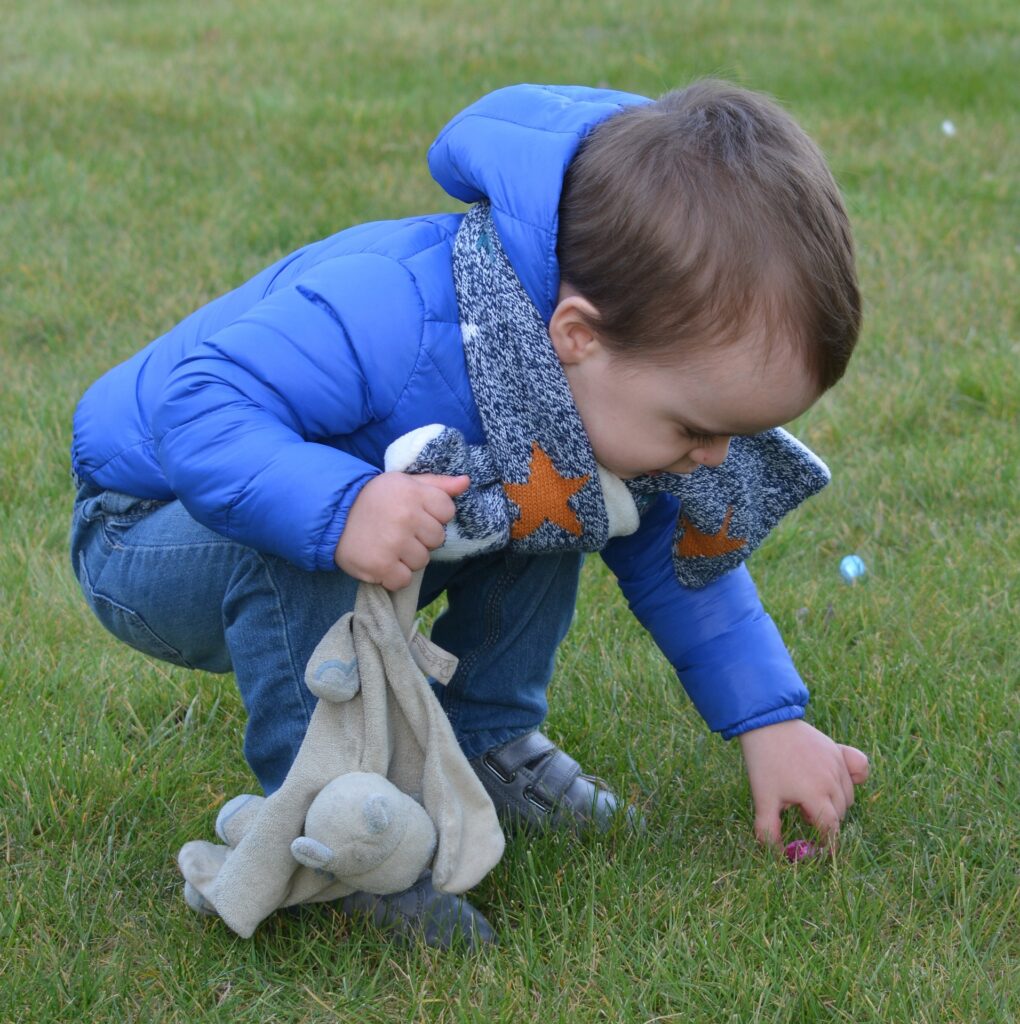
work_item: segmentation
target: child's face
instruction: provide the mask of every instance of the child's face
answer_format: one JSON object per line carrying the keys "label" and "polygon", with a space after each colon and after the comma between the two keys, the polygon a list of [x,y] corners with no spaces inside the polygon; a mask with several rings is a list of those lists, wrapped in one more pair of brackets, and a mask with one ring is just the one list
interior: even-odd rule
{"label": "child's face", "polygon": [[597,461],[619,477],[628,478],[659,471],[687,474],[702,465],[715,467],[724,461],[732,435],[752,435],[788,422],[809,408],[819,396],[818,386],[794,346],[777,342],[768,352],[760,339],[753,337],[713,347],[708,343],[670,362],[624,360],[593,338],[588,344],[577,334],[557,337],[555,318],[549,330]]}

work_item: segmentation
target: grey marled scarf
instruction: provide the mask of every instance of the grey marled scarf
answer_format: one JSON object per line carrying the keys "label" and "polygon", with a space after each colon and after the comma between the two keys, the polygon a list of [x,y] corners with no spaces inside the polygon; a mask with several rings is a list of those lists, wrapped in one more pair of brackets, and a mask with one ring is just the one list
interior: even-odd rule
{"label": "grey marled scarf", "polygon": [[436,424],[400,439],[386,466],[415,472],[470,473],[471,491],[457,499],[457,516],[437,557],[455,558],[507,546],[529,554],[564,549],[599,551],[612,536],[633,532],[637,525],[636,511],[663,491],[675,495],[681,504],[672,553],[677,579],[686,587],[702,587],[739,564],[757,547],[780,518],[828,483],[829,470],[812,452],[781,428],[732,440],[728,457],[719,468],[702,467],[689,474],[660,473],[622,482],[597,465],[544,322],[514,272],[491,219],[488,204],[479,203],[467,212],[454,243],[454,273],[469,377],[486,436],[485,446],[469,446],[459,432]]}

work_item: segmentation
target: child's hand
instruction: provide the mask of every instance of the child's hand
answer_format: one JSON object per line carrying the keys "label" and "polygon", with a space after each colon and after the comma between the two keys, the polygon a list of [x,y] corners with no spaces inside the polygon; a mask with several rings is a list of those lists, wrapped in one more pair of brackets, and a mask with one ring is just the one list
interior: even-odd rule
{"label": "child's hand", "polygon": [[750,731],[739,736],[750,782],[755,811],[755,833],[760,842],[776,846],[781,844],[781,813],[788,807],[797,806],[802,816],[829,844],[834,844],[838,836],[840,823],[854,800],[854,786],[865,781],[869,773],[868,758],[858,749],[837,743],[802,720],[790,720]]}
{"label": "child's hand", "polygon": [[430,551],[441,546],[445,539],[445,525],[456,513],[452,498],[466,490],[470,482],[466,475],[453,477],[428,474],[412,475],[396,472],[385,472],[374,478],[364,486],[351,507],[346,524],[336,548],[334,558],[338,566],[356,579],[381,584],[388,590],[395,591],[409,585],[413,572],[428,565]]}

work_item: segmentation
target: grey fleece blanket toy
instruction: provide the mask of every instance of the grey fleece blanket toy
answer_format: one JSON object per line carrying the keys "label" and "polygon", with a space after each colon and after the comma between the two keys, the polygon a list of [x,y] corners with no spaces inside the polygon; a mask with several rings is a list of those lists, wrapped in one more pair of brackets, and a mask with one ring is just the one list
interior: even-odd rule
{"label": "grey fleece blanket toy", "polygon": [[410,886],[430,867],[435,888],[459,894],[474,886],[500,860],[505,842],[491,802],[457,744],[450,725],[424,674],[445,682],[451,676],[457,661],[415,631],[413,622],[421,576],[395,596],[377,585],[361,585],[353,612],[342,617],[319,643],[306,669],[306,684],[319,699],[299,753],[281,788],[266,799],[247,794],[229,801],[218,815],[216,831],[224,845],[195,840],[182,847],[177,860],[185,881],[185,898],[193,909],[219,915],[234,932],[248,938],[263,919],[282,906],[337,899],[356,891],[392,894]]}

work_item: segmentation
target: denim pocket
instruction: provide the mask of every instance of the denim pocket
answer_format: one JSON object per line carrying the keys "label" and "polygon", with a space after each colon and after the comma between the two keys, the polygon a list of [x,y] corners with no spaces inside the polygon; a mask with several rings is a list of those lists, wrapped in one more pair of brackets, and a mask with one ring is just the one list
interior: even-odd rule
{"label": "denim pocket", "polygon": [[77,569],[78,580],[87,602],[101,624],[113,635],[140,652],[183,667],[192,667],[179,651],[159,637],[149,626],[140,614],[98,590],[94,582],[102,573],[94,574],[90,572],[85,551],[79,551]]}

